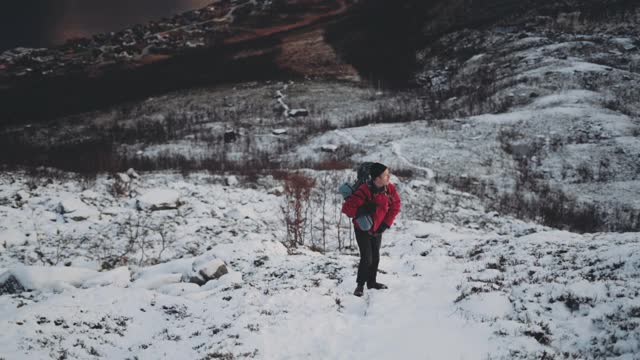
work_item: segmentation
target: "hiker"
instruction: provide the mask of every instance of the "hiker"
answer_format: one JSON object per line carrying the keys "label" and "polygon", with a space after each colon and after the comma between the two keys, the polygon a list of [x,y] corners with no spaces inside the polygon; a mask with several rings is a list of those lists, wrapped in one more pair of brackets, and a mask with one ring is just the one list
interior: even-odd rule
{"label": "hiker", "polygon": [[[360,256],[357,279],[357,285],[354,295],[359,297],[363,295],[365,281],[368,289],[387,289],[387,286],[376,281],[380,255],[380,249],[382,234],[393,225],[394,220],[399,212],[401,205],[399,196],[394,185],[389,182],[390,176],[389,168],[380,163],[372,163],[369,169],[370,180],[361,185],[347,198],[342,207],[342,212],[353,220],[357,243],[359,248]],[[356,219],[363,214],[368,214],[372,223],[368,231],[362,230]]]}

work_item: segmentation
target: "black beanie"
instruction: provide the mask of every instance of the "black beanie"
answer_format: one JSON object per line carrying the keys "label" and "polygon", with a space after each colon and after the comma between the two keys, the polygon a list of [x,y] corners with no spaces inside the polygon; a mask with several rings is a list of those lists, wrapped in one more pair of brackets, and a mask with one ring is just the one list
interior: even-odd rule
{"label": "black beanie", "polygon": [[376,162],[371,165],[369,171],[370,174],[372,179],[374,179],[381,175],[387,168],[388,167],[384,165]]}

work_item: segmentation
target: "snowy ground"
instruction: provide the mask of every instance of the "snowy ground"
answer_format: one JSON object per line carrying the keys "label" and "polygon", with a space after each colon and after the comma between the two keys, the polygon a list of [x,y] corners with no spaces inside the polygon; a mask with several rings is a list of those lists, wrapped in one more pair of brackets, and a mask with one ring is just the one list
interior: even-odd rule
{"label": "snowy ground", "polygon": [[[115,180],[100,176],[93,185],[59,177],[30,189],[33,180],[20,173],[2,174],[1,238],[1,282],[12,276],[28,291],[0,296],[0,319],[4,333],[0,340],[0,358],[141,358],[380,359],[394,357],[444,359],[536,359],[548,355],[577,357],[635,359],[640,351],[640,297],[640,236],[635,233],[578,235],[523,222],[484,211],[477,198],[425,181],[396,179],[405,207],[395,226],[384,235],[379,280],[391,286],[389,291],[366,291],[363,299],[352,296],[358,259],[356,249],[337,250],[336,206],[329,206],[328,252],[324,254],[304,248],[289,252],[281,242],[284,237],[278,208],[282,202],[276,180],[266,178],[253,185],[234,184],[234,179],[195,173],[188,178],[168,173],[131,175],[131,196],[115,197],[107,192]],[[121,253],[135,231],[150,229],[142,248],[132,249],[126,260],[111,264],[112,269],[99,271],[110,254]],[[415,221],[429,193],[448,221]],[[216,269],[223,261],[228,273],[200,285],[189,281],[203,269]],[[170,245],[161,255],[161,229]]]}

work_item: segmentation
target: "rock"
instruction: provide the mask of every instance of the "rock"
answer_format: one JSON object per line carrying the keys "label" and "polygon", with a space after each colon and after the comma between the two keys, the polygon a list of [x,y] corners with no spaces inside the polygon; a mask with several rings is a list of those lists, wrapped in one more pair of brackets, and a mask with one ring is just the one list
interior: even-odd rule
{"label": "rock", "polygon": [[218,279],[222,276],[228,273],[228,270],[225,263],[219,259],[214,259],[204,264],[197,269],[197,274],[191,277],[190,282],[195,283],[201,286],[205,284],[209,281]]}
{"label": "rock", "polygon": [[140,177],[137,173],[133,168],[129,168],[126,173],[130,178],[137,179]]}
{"label": "rock", "polygon": [[4,274],[0,276],[0,295],[11,294],[17,294],[25,291],[24,286],[19,282],[15,276],[11,275],[7,275],[3,280]]}
{"label": "rock", "polygon": [[15,200],[18,202],[24,203],[25,202],[31,197],[29,193],[23,190],[19,190],[15,195]]}
{"label": "rock", "polygon": [[131,179],[127,174],[123,173],[117,173],[116,176],[116,181],[118,181],[124,183],[128,183],[132,180]]}
{"label": "rock", "polygon": [[256,217],[254,212],[250,209],[245,207],[239,207],[237,208],[232,208],[224,213],[224,217],[238,220],[247,218],[252,219]]}
{"label": "rock", "polygon": [[116,216],[121,214],[125,214],[130,212],[133,210],[129,209],[120,207],[108,207],[102,209],[102,214],[105,215],[112,216]]}
{"label": "rock", "polygon": [[231,143],[236,141],[238,137],[238,134],[233,130],[226,130],[224,134],[224,142],[227,143]]}
{"label": "rock", "polygon": [[92,208],[87,205],[80,200],[72,198],[61,200],[58,206],[58,212],[64,216],[65,218],[69,218],[75,221],[80,221],[85,220],[91,217],[95,217],[99,216],[99,212]]}
{"label": "rock", "polygon": [[149,210],[154,211],[159,210],[176,209],[182,204],[180,201],[180,195],[177,191],[169,189],[162,189],[156,188],[148,191],[139,197],[136,201],[136,208],[140,210]]}
{"label": "rock", "polygon": [[227,176],[225,179],[225,185],[230,186],[235,186],[239,183],[237,177],[232,175],[231,176]]}
{"label": "rock", "polygon": [[13,229],[8,229],[0,232],[0,245],[3,245],[8,248],[10,246],[19,246],[24,245],[27,241],[26,236],[21,232],[17,230]]}
{"label": "rock", "polygon": [[284,187],[282,186],[278,186],[268,190],[267,193],[272,195],[281,196],[284,192]]}
{"label": "rock", "polygon": [[292,109],[288,111],[287,112],[287,116],[292,117],[305,117],[309,115],[309,111],[305,109]]}
{"label": "rock", "polygon": [[332,153],[336,151],[337,151],[338,147],[337,145],[327,144],[329,145],[322,145],[321,147],[321,151],[325,152],[329,152]]}
{"label": "rock", "polygon": [[99,198],[99,194],[93,191],[89,190],[84,190],[80,195],[81,198],[84,199],[91,200],[95,200]]}

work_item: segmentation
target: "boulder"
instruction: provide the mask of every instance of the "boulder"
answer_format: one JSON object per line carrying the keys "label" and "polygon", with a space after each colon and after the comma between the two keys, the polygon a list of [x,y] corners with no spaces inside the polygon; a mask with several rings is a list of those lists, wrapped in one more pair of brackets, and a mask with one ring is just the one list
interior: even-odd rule
{"label": "boulder", "polygon": [[87,205],[79,199],[71,198],[60,201],[57,208],[58,212],[66,218],[71,219],[75,221],[80,221],[85,220],[91,217],[96,217],[100,214],[97,210]]}
{"label": "boulder", "polygon": [[98,199],[100,195],[97,193],[93,191],[89,190],[84,190],[80,195],[81,199],[88,200],[96,200]]}
{"label": "boulder", "polygon": [[116,181],[123,183],[128,183],[132,180],[131,179],[126,173],[117,173],[115,177],[116,179]]}
{"label": "boulder", "polygon": [[224,142],[226,143],[230,143],[235,142],[238,138],[238,134],[233,130],[226,130],[224,134]]}
{"label": "boulder", "polygon": [[189,282],[197,284],[201,286],[205,284],[209,281],[218,279],[222,276],[228,273],[228,270],[225,263],[219,259],[214,259],[203,264],[199,266],[196,270],[196,274],[190,277]]}
{"label": "boulder", "polygon": [[18,280],[14,275],[10,274],[6,275],[6,277],[0,274],[0,295],[11,294],[17,294],[25,291],[26,290],[22,284]]}
{"label": "boulder", "polygon": [[149,210],[154,211],[159,210],[176,209],[182,204],[180,200],[180,195],[177,191],[169,189],[155,189],[151,189],[136,199],[136,207],[140,210]]}
{"label": "boulder", "polygon": [[309,111],[305,109],[289,109],[291,110],[287,111],[287,116],[292,117],[305,117],[309,115]]}
{"label": "boulder", "polygon": [[225,179],[225,185],[230,186],[235,186],[239,183],[237,177],[232,175],[231,176],[227,176]]}
{"label": "boulder", "polygon": [[23,190],[19,190],[15,195],[15,200],[20,203],[24,203],[31,197],[29,193]]}
{"label": "boulder", "polygon": [[134,179],[138,179],[140,177],[137,173],[133,168],[129,168],[126,173],[130,178]]}
{"label": "boulder", "polygon": [[337,145],[327,144],[329,145],[323,145],[321,146],[321,150],[324,152],[328,152],[332,153],[336,151],[337,151],[338,147]]}
{"label": "boulder", "polygon": [[254,219],[256,218],[255,213],[252,209],[243,206],[241,207],[235,207],[228,210],[224,213],[225,218],[235,219],[237,220],[249,218],[250,219]]}
{"label": "boulder", "polygon": [[282,186],[276,186],[278,187],[274,187],[268,190],[267,193],[272,195],[281,196],[283,193],[284,195],[284,187]]}

